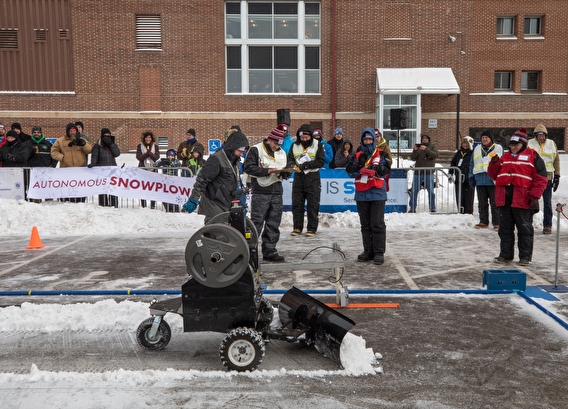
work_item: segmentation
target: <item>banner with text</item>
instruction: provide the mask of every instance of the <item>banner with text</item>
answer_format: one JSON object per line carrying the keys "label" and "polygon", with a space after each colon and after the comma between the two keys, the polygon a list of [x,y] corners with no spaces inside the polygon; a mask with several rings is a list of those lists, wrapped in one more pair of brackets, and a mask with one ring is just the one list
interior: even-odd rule
{"label": "banner with text", "polygon": [[72,168],[32,168],[30,178],[28,197],[34,199],[62,198],[83,197],[101,194],[107,194],[125,198],[152,200],[181,205],[185,203],[195,182],[195,178],[177,177],[132,167],[74,167]]}
{"label": "banner with text", "polygon": [[[355,192],[354,179],[349,177],[344,169],[320,170],[321,182],[320,212],[328,213],[343,212],[348,210],[353,212],[357,212],[357,207],[354,198]],[[389,190],[385,210],[386,213],[397,212],[406,212],[408,199],[406,174],[406,170],[400,169],[392,169],[389,184]],[[291,211],[293,177],[283,182],[283,207],[285,211]]]}

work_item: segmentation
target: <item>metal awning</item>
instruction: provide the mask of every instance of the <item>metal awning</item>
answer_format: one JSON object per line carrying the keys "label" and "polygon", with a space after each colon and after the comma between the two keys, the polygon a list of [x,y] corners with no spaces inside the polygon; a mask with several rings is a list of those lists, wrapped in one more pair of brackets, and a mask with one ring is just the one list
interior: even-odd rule
{"label": "metal awning", "polygon": [[451,68],[377,68],[377,79],[376,92],[383,94],[460,94],[460,89]]}

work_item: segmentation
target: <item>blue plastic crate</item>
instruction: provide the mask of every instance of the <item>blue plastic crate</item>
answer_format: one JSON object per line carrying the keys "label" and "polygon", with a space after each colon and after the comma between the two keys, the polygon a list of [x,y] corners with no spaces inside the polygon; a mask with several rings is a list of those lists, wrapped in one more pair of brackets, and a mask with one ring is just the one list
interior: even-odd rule
{"label": "blue plastic crate", "polygon": [[482,286],[487,286],[487,290],[509,290],[526,291],[526,273],[519,270],[483,270],[483,281]]}

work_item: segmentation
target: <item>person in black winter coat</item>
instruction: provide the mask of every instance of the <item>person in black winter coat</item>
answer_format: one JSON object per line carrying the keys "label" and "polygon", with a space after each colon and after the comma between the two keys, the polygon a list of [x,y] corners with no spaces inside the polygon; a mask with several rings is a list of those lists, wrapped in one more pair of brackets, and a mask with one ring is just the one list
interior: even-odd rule
{"label": "person in black winter coat", "polygon": [[461,194],[461,204],[460,213],[467,214],[473,214],[474,195],[475,191],[473,187],[470,186],[468,178],[471,156],[473,152],[473,139],[469,136],[462,137],[461,147],[456,152],[450,163],[450,167],[458,167],[461,172],[461,177],[455,177],[459,174],[452,169],[449,169],[449,182],[455,184],[455,189],[456,203],[460,203],[459,199]]}
{"label": "person in black winter coat", "polygon": [[23,167],[28,166],[28,160],[32,151],[32,147],[30,143],[26,141],[21,141],[17,132],[13,130],[9,130],[6,135],[6,142],[0,149],[0,159],[3,167]]}
{"label": "person in black winter coat", "polygon": [[28,161],[28,167],[56,167],[57,163],[58,162],[51,157],[51,151],[52,143],[47,140],[43,134],[41,127],[35,125],[32,129],[32,135],[30,140],[32,148],[31,156]]}
{"label": "person in black winter coat", "polygon": [[[115,142],[115,137],[113,136],[108,128],[101,128],[101,137],[93,147],[91,154],[91,163],[88,167],[90,168],[94,166],[117,166],[116,157],[120,156],[120,151]],[[118,197],[116,196],[103,194],[99,196],[99,205],[107,207],[118,207]]]}
{"label": "person in black winter coat", "polygon": [[184,211],[190,213],[196,210],[199,204],[198,214],[205,214],[205,223],[218,214],[229,211],[232,202],[238,194],[238,189],[240,178],[239,170],[241,157],[247,149],[249,145],[248,139],[244,133],[238,131],[231,134],[228,138],[223,147],[210,156],[197,176],[196,180],[189,198],[183,207]]}
{"label": "person in black winter coat", "polygon": [[288,156],[288,167],[296,167],[299,171],[295,173],[292,188],[292,204],[293,226],[292,236],[297,236],[301,234],[304,223],[304,209],[305,203],[307,208],[307,229],[306,236],[311,237],[315,236],[317,232],[321,190],[321,180],[319,170],[324,166],[325,160],[325,154],[323,145],[313,138],[311,128],[309,124],[303,124],[297,131],[297,139],[290,150]]}
{"label": "person in black winter coat", "polygon": [[[154,167],[163,169],[163,174],[171,176],[178,176],[179,169],[175,169],[182,167],[182,162],[176,159],[176,149],[168,149],[166,153],[166,158],[163,158],[154,163]],[[170,203],[163,203],[163,206],[166,212],[179,212],[179,205],[174,204]]]}

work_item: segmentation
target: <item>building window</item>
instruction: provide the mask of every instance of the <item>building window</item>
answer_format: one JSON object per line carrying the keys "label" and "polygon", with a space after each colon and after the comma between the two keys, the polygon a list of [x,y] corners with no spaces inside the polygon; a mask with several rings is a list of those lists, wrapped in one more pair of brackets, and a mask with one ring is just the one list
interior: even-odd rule
{"label": "building window", "polygon": [[18,28],[0,28],[0,49],[18,49]]}
{"label": "building window", "polygon": [[161,17],[158,15],[136,15],[136,50],[162,50],[161,31]]}
{"label": "building window", "polygon": [[[420,103],[418,95],[398,95],[384,95],[382,107],[382,122],[383,136],[391,149],[398,149],[398,144],[400,140],[400,149],[411,149],[416,142],[418,131],[417,127],[418,123],[418,113],[420,109]],[[396,109],[401,108],[406,111],[406,128],[401,130],[391,130],[390,113],[391,109]]]}
{"label": "building window", "polygon": [[497,33],[496,33],[498,37],[515,37],[515,16],[502,16],[497,18]]}
{"label": "building window", "polygon": [[521,91],[539,91],[540,83],[540,72],[532,72],[526,71],[528,72],[522,72],[521,83]]}
{"label": "building window", "polygon": [[524,19],[524,35],[531,36],[542,36],[542,16],[526,16]]}
{"label": "building window", "polygon": [[494,91],[512,91],[512,82],[513,72],[495,72],[494,79]]}
{"label": "building window", "polygon": [[236,2],[226,1],[225,6],[226,85],[227,93],[242,93],[305,94],[320,93],[321,72],[320,65],[320,3],[306,1],[284,2]]}

